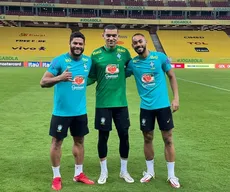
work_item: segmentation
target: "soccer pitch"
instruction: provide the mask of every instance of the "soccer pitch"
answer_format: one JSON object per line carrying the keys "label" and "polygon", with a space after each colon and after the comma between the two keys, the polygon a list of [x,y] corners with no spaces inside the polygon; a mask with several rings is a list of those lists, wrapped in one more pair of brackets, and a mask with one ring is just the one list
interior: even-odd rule
{"label": "soccer pitch", "polygon": [[[229,149],[230,143],[229,127],[230,117],[230,70],[196,69],[179,69],[175,71],[178,79],[180,98],[180,110],[174,114],[174,139],[176,150],[176,176],[180,178],[181,187],[179,191],[193,192],[198,191],[206,192],[229,191],[230,169],[229,163],[230,153]],[[47,192],[51,191],[52,172],[50,162],[49,153],[51,138],[48,134],[49,126],[53,103],[53,89],[41,89],[39,83],[45,69],[37,68],[0,68],[0,139],[0,192]],[[123,192],[175,191],[166,183],[167,171],[163,151],[163,142],[157,126],[155,130],[155,167],[156,179],[144,184],[139,182],[143,172],[146,168],[143,150],[143,139],[139,127],[139,98],[137,94],[134,78],[127,79],[127,92],[131,124],[130,131],[130,152],[128,169],[135,182],[131,185],[119,178],[120,162],[118,148],[118,137],[114,127],[109,139],[108,162],[109,177],[106,184],[89,186],[79,183],[72,182],[74,171],[74,160],[72,154],[72,139],[70,135],[65,139],[62,152],[61,171],[63,182],[63,192],[70,192],[74,191],[83,192]],[[94,128],[95,85],[88,87],[87,98],[90,134],[85,137],[85,151],[84,172],[96,182],[100,173],[100,168],[97,153],[97,132]]]}

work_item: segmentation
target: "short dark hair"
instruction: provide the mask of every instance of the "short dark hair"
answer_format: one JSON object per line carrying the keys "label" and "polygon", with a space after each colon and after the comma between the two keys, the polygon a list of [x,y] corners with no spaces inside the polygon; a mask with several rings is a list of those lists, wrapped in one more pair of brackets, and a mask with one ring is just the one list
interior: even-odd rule
{"label": "short dark hair", "polygon": [[132,37],[133,40],[133,37],[137,36],[141,36],[145,38],[145,36],[141,33],[135,33]]}
{"label": "short dark hair", "polygon": [[73,32],[70,36],[70,44],[74,38],[82,38],[85,43],[85,37],[81,32],[77,31],[78,32]]}
{"label": "short dark hair", "polygon": [[116,30],[114,29],[118,30],[118,28],[114,25],[107,25],[104,27],[104,31],[107,29],[112,30]]}

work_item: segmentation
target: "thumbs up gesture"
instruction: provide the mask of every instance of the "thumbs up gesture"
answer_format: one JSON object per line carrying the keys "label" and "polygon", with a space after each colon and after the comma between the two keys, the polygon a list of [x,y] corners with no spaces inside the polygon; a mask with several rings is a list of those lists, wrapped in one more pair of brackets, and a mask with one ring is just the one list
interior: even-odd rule
{"label": "thumbs up gesture", "polygon": [[72,77],[72,73],[71,71],[70,73],[68,68],[64,71],[63,72],[60,76],[61,80],[64,81],[71,81],[72,82],[73,81]]}

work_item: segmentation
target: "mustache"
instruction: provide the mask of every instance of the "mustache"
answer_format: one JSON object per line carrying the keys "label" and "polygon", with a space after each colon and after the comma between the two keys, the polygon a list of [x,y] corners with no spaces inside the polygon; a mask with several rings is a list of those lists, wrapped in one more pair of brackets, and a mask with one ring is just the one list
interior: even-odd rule
{"label": "mustache", "polygon": [[[79,56],[84,52],[84,48],[80,48],[78,47],[76,48],[72,47],[71,49],[71,53],[75,56]],[[78,50],[79,52],[80,53],[75,53],[75,50]]]}
{"label": "mustache", "polygon": [[[135,53],[142,54],[145,52],[146,48],[145,46],[139,46],[133,49],[137,52]],[[142,50],[139,50],[139,48],[142,48]]]}
{"label": "mustache", "polygon": [[74,50],[83,50],[83,48],[71,48]]}

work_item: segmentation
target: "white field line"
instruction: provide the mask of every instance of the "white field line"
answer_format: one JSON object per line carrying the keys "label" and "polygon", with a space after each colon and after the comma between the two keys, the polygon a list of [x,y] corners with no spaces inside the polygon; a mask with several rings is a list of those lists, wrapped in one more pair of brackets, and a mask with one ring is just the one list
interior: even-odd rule
{"label": "white field line", "polygon": [[211,85],[198,82],[184,79],[182,78],[178,78],[177,76],[177,79],[182,81],[191,83],[204,86],[216,89],[224,91],[230,92],[230,89],[227,89],[215,86]]}

